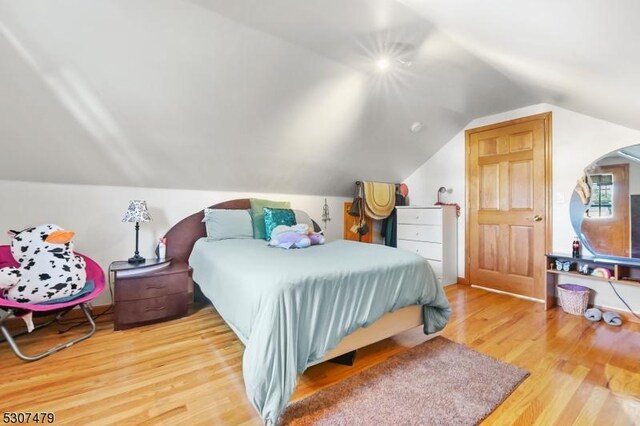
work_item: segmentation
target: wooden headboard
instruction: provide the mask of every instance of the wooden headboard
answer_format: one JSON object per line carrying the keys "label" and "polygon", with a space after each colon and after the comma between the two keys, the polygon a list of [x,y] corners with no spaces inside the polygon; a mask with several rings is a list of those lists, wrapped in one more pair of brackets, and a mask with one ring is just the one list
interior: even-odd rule
{"label": "wooden headboard", "polygon": [[[202,221],[204,217],[204,209],[203,209],[183,219],[171,228],[165,235],[167,239],[167,247],[166,256],[179,259],[187,263],[194,245],[197,240],[206,236],[206,230],[205,225]],[[227,201],[210,206],[211,209],[247,210],[251,208],[250,199],[238,199]],[[313,223],[315,231],[319,231],[320,228],[315,221]]]}
{"label": "wooden headboard", "polygon": [[[167,247],[166,256],[179,259],[187,263],[194,245],[197,240],[206,236],[206,230],[205,225],[202,221],[204,217],[204,209],[203,209],[183,219],[175,225],[166,233],[167,243]],[[251,209],[250,199],[238,199],[223,202],[214,205],[208,208],[215,209]]]}

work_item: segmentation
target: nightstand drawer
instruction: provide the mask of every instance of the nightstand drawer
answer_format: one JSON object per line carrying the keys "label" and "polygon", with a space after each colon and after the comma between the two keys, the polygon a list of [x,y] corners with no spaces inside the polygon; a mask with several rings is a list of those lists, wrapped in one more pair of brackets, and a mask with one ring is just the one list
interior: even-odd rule
{"label": "nightstand drawer", "polygon": [[145,323],[182,317],[187,314],[188,298],[188,293],[182,293],[140,300],[120,302],[115,305],[115,319],[114,328],[117,330],[133,327]]}
{"label": "nightstand drawer", "polygon": [[145,299],[181,293],[187,293],[189,282],[187,274],[168,274],[164,275],[157,275],[149,277],[136,277],[138,278],[128,277],[118,278],[118,282],[115,288],[114,298],[116,302],[136,300],[139,299]]}

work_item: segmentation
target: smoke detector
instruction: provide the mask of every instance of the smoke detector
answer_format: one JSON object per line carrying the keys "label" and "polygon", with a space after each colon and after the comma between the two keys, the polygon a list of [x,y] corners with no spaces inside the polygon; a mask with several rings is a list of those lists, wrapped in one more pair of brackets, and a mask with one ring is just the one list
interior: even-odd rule
{"label": "smoke detector", "polygon": [[410,131],[413,133],[417,133],[423,130],[424,128],[424,124],[421,122],[414,122],[410,127]]}

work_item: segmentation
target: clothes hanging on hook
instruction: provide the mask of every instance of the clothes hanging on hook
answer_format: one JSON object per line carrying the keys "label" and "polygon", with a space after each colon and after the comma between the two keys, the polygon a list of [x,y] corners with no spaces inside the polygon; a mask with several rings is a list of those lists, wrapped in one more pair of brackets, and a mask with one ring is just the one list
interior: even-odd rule
{"label": "clothes hanging on hook", "polygon": [[[387,218],[382,221],[381,234],[384,240],[385,245],[391,247],[397,247],[397,211],[394,207],[392,214]],[[395,195],[395,206],[403,206],[407,205],[407,201],[405,197],[398,190]],[[399,188],[399,184],[397,187]]]}

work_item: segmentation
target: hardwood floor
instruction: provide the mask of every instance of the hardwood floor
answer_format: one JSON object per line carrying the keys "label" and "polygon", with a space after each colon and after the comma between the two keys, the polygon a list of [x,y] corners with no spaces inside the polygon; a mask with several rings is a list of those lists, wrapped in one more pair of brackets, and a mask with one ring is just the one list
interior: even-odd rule
{"label": "hardwood floor", "polygon": [[[260,420],[245,396],[241,372],[242,345],[212,308],[206,307],[184,319],[114,333],[110,321],[99,322],[99,330],[91,339],[35,363],[24,363],[12,354],[5,342],[0,342],[0,359],[3,375],[0,391],[1,412],[46,411],[56,413],[56,424],[79,424],[86,425],[121,424],[260,425]],[[640,425],[640,324],[627,322],[623,327],[617,328],[565,314],[559,308],[544,312],[540,304],[462,286],[451,286],[446,289],[455,312],[442,335],[484,353],[527,369],[532,374],[482,424]],[[360,350],[353,367],[325,363],[311,368],[301,377],[295,399],[301,398],[380,362],[425,340],[420,330],[415,329]],[[22,336],[18,341],[32,352],[69,337],[57,335],[53,326],[51,331],[41,331],[34,336]]]}

